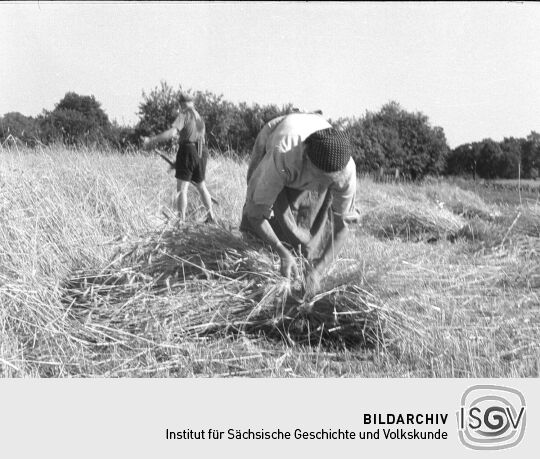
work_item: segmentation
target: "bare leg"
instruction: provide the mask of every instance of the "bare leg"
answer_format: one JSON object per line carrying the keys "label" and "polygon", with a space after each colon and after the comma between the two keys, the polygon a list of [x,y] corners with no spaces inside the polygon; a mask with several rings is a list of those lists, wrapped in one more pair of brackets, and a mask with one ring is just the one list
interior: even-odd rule
{"label": "bare leg", "polygon": [[211,222],[215,222],[215,218],[213,213],[211,196],[208,190],[204,181],[203,181],[195,185],[200,195],[202,201],[204,205],[207,210],[207,216],[206,221],[207,223]]}
{"label": "bare leg", "polygon": [[177,188],[176,203],[177,207],[178,215],[181,221],[185,221],[186,212],[187,206],[187,193],[189,182],[177,179]]}

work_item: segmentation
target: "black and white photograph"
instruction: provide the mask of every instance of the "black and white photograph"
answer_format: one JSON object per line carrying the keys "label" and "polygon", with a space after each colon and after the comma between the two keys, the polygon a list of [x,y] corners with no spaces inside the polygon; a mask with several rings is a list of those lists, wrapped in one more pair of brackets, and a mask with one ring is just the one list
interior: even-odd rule
{"label": "black and white photograph", "polygon": [[0,3],[0,375],[2,379],[127,378],[538,378],[540,367],[540,4],[532,2],[59,2],[29,1]]}

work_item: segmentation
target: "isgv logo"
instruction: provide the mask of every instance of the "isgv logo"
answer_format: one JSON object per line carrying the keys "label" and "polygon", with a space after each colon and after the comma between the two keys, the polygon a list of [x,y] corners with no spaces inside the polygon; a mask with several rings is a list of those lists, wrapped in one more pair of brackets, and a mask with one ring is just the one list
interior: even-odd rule
{"label": "isgv logo", "polygon": [[466,390],[461,399],[461,406],[457,414],[459,436],[460,440],[466,447],[477,450],[493,450],[510,448],[518,444],[524,436],[526,421],[526,411],[525,400],[522,394],[516,389],[495,385],[475,385]]}

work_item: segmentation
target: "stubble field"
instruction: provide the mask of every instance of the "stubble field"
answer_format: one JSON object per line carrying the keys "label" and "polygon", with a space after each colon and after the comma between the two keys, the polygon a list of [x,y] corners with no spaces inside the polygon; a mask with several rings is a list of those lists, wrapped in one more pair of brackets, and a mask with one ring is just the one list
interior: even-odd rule
{"label": "stubble field", "polygon": [[244,197],[246,163],[221,156],[211,158],[208,171],[209,188],[220,203],[216,210],[220,225],[204,225],[198,196],[190,189],[189,224],[181,225],[172,218],[175,183],[164,162],[153,156],[56,147],[38,150],[0,149],[0,375],[7,377],[191,377],[196,376],[333,377],[534,377],[540,373],[540,204],[532,199],[516,203],[515,196],[492,202],[443,180],[430,180],[420,184],[380,184],[363,177],[358,181],[357,206],[362,216],[361,224],[352,228],[348,245],[326,275],[322,292],[347,304],[341,314],[364,314],[363,330],[341,324],[329,330],[326,322],[314,330],[308,320],[283,321],[284,302],[277,304],[289,286],[277,273],[279,259],[265,248],[245,241],[237,230]]}

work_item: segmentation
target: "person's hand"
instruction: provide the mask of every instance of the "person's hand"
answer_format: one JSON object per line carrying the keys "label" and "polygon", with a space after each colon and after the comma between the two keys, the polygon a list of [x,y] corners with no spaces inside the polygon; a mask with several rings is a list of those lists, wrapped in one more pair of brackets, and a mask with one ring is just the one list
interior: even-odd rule
{"label": "person's hand", "polygon": [[150,138],[146,136],[142,136],[141,139],[143,148],[146,149],[148,149],[151,143],[151,142]]}
{"label": "person's hand", "polygon": [[320,286],[322,275],[319,270],[315,268],[311,268],[307,274],[305,281],[305,295],[307,298],[311,298],[317,294],[320,290],[321,286]]}
{"label": "person's hand", "polygon": [[280,271],[283,276],[293,280],[298,278],[299,274],[298,269],[295,258],[289,253],[281,256],[281,267]]}
{"label": "person's hand", "polygon": [[319,235],[314,237],[309,240],[309,242],[301,247],[302,253],[307,260],[312,260],[317,254],[320,250],[320,240],[322,235],[322,231]]}
{"label": "person's hand", "polygon": [[348,224],[359,224],[361,221],[361,217],[359,212],[355,208],[355,210],[351,212],[344,215],[343,218],[344,222]]}

